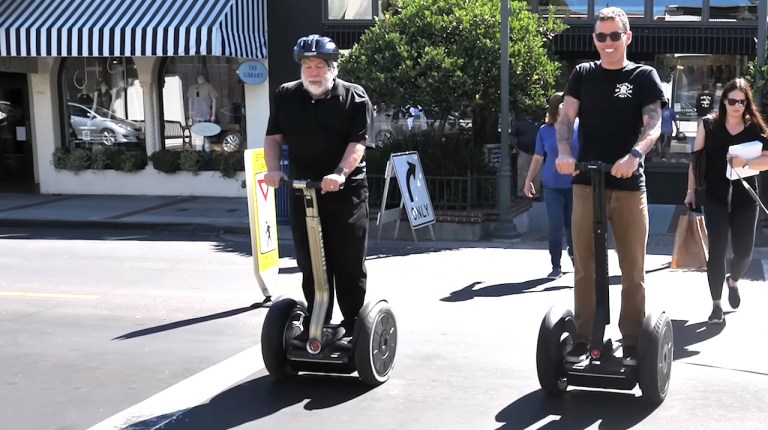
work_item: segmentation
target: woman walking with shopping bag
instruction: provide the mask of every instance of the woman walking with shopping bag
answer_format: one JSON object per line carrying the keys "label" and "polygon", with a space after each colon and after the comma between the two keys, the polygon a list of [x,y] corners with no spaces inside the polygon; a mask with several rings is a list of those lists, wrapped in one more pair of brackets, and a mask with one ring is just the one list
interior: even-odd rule
{"label": "woman walking with shopping bag", "polygon": [[[737,284],[748,266],[753,252],[758,213],[758,204],[739,181],[731,181],[726,175],[728,162],[735,168],[744,167],[760,171],[768,169],[768,130],[755,103],[749,84],[741,77],[726,83],[719,104],[719,110],[703,118],[698,127],[692,163],[689,168],[688,190],[684,202],[690,208],[702,204],[709,243],[709,259],[707,263],[707,275],[713,306],[712,312],[708,319],[709,323],[722,323],[724,319],[721,303],[723,283],[728,282],[728,300],[732,309],[739,308],[741,299]],[[729,154],[729,147],[752,141],[762,142],[761,156],[748,160]],[[730,273],[726,278],[726,256],[729,234],[733,256],[731,260]],[[743,179],[753,189],[757,189],[757,175]],[[696,202],[695,189],[703,189],[703,201]]]}

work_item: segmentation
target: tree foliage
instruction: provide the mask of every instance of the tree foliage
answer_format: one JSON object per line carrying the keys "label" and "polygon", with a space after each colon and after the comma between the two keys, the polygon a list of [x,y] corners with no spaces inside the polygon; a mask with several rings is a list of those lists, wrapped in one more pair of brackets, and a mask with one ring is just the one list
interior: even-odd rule
{"label": "tree foliage", "polygon": [[[380,20],[362,36],[360,42],[340,61],[340,77],[363,86],[377,106],[401,107],[416,105],[438,113],[441,119],[445,119],[448,113],[481,105],[497,113],[500,102],[500,47],[501,21],[499,0],[401,0],[390,2],[385,12],[385,18]],[[522,110],[543,111],[550,94],[563,88],[555,88],[560,71],[560,65],[548,52],[548,42],[566,26],[551,16],[540,16],[527,10],[526,1],[512,0],[512,17],[510,21],[510,105],[513,111]]]}

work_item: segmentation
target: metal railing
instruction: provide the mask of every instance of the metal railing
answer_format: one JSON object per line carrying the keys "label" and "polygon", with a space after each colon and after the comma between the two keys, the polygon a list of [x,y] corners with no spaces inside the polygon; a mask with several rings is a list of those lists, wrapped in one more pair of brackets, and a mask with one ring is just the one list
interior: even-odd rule
{"label": "metal railing", "polygon": [[[468,175],[461,177],[427,177],[427,186],[434,210],[444,209],[449,210],[495,209],[497,205],[497,176],[480,176]],[[369,204],[372,209],[380,209],[384,191],[385,179],[384,175],[368,175],[369,191]],[[396,207],[400,203],[401,195],[396,178],[391,178],[390,183],[390,188],[387,198],[387,208]]]}

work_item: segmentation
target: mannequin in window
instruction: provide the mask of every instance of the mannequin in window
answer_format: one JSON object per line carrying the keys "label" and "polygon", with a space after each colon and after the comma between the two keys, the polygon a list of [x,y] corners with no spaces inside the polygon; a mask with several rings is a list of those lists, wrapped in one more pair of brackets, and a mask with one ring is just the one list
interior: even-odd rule
{"label": "mannequin in window", "polygon": [[80,90],[80,92],[76,97],[77,102],[82,105],[87,107],[93,105],[94,100],[91,94],[88,93],[85,87]]}
{"label": "mannequin in window", "polygon": [[206,79],[202,74],[197,77],[197,84],[190,87],[187,94],[188,98],[188,124],[191,125],[200,122],[215,122],[216,118],[217,100],[219,96],[217,91]]}
{"label": "mannequin in window", "polygon": [[97,107],[100,107],[107,110],[107,111],[111,111],[112,103],[113,96],[111,90],[103,80],[100,80],[98,84],[97,88],[93,95],[94,104],[92,110],[96,110]]}

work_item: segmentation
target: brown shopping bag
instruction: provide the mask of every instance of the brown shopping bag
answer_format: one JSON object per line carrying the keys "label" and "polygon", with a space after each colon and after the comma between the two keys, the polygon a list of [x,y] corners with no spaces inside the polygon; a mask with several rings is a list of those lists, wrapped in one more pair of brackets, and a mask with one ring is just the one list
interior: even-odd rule
{"label": "brown shopping bag", "polygon": [[691,212],[680,217],[677,228],[672,257],[671,268],[676,269],[696,269],[705,268],[708,260],[708,236],[703,216]]}

